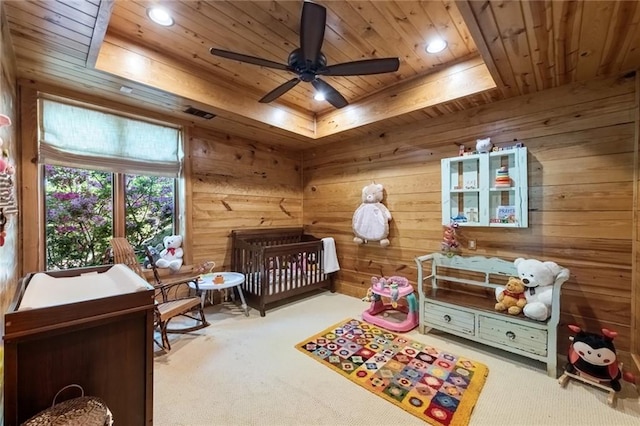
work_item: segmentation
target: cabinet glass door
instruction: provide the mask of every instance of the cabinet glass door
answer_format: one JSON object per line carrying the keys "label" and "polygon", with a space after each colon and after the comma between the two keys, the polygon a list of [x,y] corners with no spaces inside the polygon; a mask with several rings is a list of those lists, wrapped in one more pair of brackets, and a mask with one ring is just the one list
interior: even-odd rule
{"label": "cabinet glass door", "polygon": [[446,175],[448,191],[443,191],[443,223],[453,221],[460,224],[473,225],[478,225],[480,222],[480,199],[481,195],[480,186],[480,157],[470,158],[461,157],[448,161],[443,167],[443,175],[446,171]]}
{"label": "cabinet glass door", "polygon": [[528,227],[527,149],[523,147],[499,151],[442,159],[442,223],[445,225],[453,221],[463,226],[520,227]]}

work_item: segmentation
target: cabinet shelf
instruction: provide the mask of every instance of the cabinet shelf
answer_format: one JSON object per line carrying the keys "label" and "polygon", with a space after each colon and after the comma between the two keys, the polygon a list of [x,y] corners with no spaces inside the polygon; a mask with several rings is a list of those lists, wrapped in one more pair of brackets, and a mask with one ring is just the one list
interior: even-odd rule
{"label": "cabinet shelf", "polygon": [[445,225],[453,221],[463,226],[505,227],[514,228],[528,227],[527,148],[521,147],[508,150],[454,157],[442,159],[442,223]]}
{"label": "cabinet shelf", "polygon": [[480,191],[479,189],[453,189],[449,192],[454,193],[476,193]]}

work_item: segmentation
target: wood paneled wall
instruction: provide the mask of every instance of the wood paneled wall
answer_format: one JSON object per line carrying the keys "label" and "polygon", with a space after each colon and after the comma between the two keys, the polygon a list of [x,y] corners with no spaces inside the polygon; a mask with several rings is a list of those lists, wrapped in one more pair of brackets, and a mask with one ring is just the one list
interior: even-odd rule
{"label": "wood paneled wall", "polygon": [[634,260],[632,278],[632,297],[634,301],[632,308],[632,316],[635,320],[635,325],[631,324],[635,332],[632,336],[632,352],[635,363],[640,369],[640,276],[638,275],[640,272],[640,76],[636,75],[635,121],[635,142],[636,150],[634,154],[635,172],[634,178],[635,182],[634,207],[633,216],[634,223],[633,230],[634,241],[633,250]]}
{"label": "wood paneled wall", "polygon": [[302,157],[300,153],[291,152],[200,128],[192,128],[188,148],[191,172],[191,217],[186,221],[190,229],[194,264],[213,259],[217,264],[216,270],[230,270],[231,255],[229,234],[231,230],[244,227],[302,226]]}
{"label": "wood paneled wall", "polygon": [[[490,136],[497,145],[509,144],[515,139],[524,142],[529,151],[529,227],[525,229],[461,228],[460,238],[464,246],[463,254],[493,256],[511,259],[522,256],[555,261],[571,270],[571,276],[563,290],[560,347],[567,347],[566,323],[577,323],[596,330],[607,327],[618,331],[617,348],[628,352],[631,346],[632,308],[640,295],[632,278],[633,257],[634,191],[637,162],[636,83],[633,74],[618,78],[569,85],[507,100],[442,117],[426,120],[418,126],[408,126],[304,152],[304,224],[317,236],[334,236],[342,269],[337,276],[337,291],[359,297],[364,296],[372,275],[401,274],[416,282],[415,256],[440,250],[442,238],[440,159],[457,155],[459,143],[473,148],[477,138]],[[359,246],[352,242],[351,218],[360,201],[361,188],[372,181],[384,184],[386,193],[385,202],[393,217],[390,226],[390,246],[385,249],[375,243]],[[477,240],[477,251],[466,250],[467,239]]]}

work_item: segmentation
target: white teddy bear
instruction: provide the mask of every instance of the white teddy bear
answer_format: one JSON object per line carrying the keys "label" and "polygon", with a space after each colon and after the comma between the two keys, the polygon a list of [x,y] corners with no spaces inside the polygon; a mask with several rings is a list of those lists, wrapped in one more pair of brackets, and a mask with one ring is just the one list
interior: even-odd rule
{"label": "white teddy bear", "polygon": [[[540,321],[546,321],[551,315],[551,308],[554,283],[559,282],[563,282],[569,278],[569,270],[558,265],[554,262],[548,261],[543,262],[535,259],[516,258],[514,262],[520,279],[526,287],[525,296],[527,302],[523,309],[524,315],[529,318]],[[495,290],[497,296],[504,289],[499,288]]]}
{"label": "white teddy bear", "polygon": [[383,199],[383,185],[373,183],[366,186],[362,189],[362,203],[353,214],[352,227],[355,234],[354,242],[361,244],[370,241],[379,241],[382,247],[388,246],[390,242],[387,238],[389,230],[388,222],[392,219],[391,214],[385,205],[381,202]]}
{"label": "white teddy bear", "polygon": [[165,248],[160,253],[160,257],[156,262],[156,266],[160,268],[168,268],[174,271],[178,271],[182,265],[183,261],[183,250],[181,246],[183,241],[182,235],[171,235],[163,238],[163,244]]}
{"label": "white teddy bear", "polygon": [[476,142],[476,151],[479,153],[486,153],[490,152],[493,146],[490,137],[486,137],[488,138],[481,139],[477,139]]}

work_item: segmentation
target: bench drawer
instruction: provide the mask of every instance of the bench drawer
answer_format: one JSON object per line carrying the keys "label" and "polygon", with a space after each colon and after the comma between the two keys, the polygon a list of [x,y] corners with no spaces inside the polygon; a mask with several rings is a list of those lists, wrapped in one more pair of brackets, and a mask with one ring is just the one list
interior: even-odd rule
{"label": "bench drawer", "polygon": [[428,326],[446,331],[454,331],[471,336],[475,336],[475,316],[473,313],[433,303],[429,302],[424,302],[424,319]]}
{"label": "bench drawer", "polygon": [[479,315],[478,322],[478,338],[500,344],[506,348],[513,348],[530,353],[542,356],[547,356],[547,330],[528,327],[525,325],[481,315]]}

